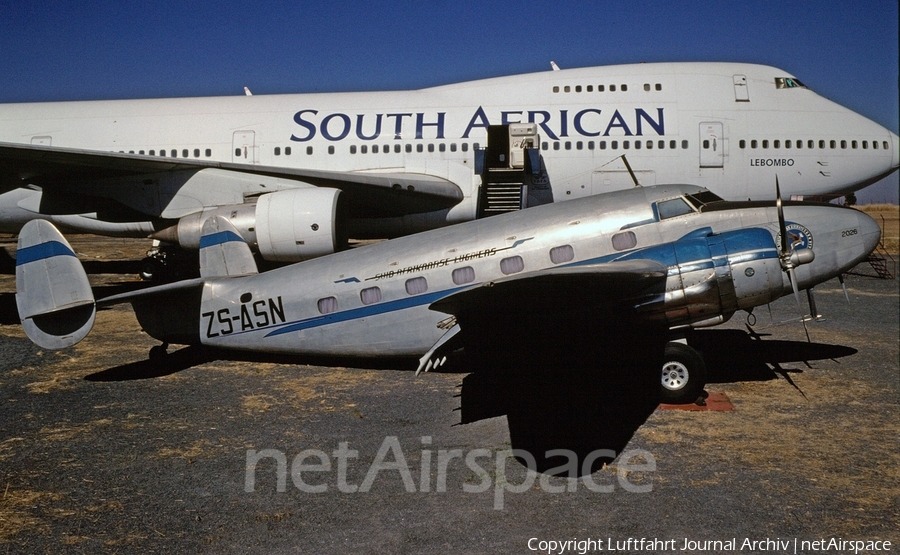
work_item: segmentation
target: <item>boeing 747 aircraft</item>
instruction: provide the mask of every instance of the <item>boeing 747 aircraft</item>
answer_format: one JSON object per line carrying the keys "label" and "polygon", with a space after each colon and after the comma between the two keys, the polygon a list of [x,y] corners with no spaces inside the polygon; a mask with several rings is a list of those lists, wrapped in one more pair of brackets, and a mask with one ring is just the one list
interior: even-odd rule
{"label": "boeing 747 aircraft", "polygon": [[[233,222],[244,239],[267,260],[296,261],[340,250],[348,238],[389,238],[508,211],[642,185],[685,183],[706,187],[727,200],[770,199],[776,171],[785,196],[840,195],[869,185],[898,169],[898,137],[883,127],[814,93],[793,75],[771,66],[731,63],[657,63],[571,69],[495,78],[412,91],[341,93],[16,104],[0,104],[0,231],[15,232],[29,219],[44,218],[70,231],[152,238],[183,247],[198,248],[203,221],[218,214]],[[527,170],[510,183],[485,183],[481,169],[490,126],[509,126],[509,137],[490,137],[495,150],[486,163]],[[536,149],[537,156],[523,155],[523,146]]]}

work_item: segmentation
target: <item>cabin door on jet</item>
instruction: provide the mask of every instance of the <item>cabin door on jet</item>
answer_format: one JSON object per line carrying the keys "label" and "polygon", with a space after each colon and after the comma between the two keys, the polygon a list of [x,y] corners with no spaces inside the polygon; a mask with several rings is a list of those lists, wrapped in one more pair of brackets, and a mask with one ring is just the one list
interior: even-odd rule
{"label": "cabin door on jet", "polygon": [[245,163],[254,164],[258,162],[256,154],[255,139],[255,131],[236,131],[233,135],[233,162],[238,163]]}
{"label": "cabin door on jet", "polygon": [[700,122],[700,168],[722,168],[724,165],[724,135],[722,122]]}

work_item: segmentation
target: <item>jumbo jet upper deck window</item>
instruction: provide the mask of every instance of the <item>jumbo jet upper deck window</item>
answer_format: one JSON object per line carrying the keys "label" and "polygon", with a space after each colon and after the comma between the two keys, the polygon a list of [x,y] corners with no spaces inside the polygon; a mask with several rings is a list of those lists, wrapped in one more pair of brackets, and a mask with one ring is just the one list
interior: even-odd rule
{"label": "jumbo jet upper deck window", "polygon": [[803,83],[795,78],[791,77],[776,77],[775,80],[776,89],[797,88],[807,88]]}

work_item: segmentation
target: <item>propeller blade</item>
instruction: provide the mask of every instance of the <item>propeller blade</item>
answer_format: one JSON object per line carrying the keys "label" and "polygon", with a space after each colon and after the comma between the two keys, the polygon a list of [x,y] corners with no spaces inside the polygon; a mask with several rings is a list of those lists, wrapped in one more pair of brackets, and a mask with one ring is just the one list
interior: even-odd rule
{"label": "propeller blade", "polygon": [[780,253],[784,256],[788,251],[788,241],[782,203],[779,182],[776,174],[776,206],[779,222],[779,228],[781,240]]}
{"label": "propeller blade", "polygon": [[811,344],[811,341],[803,312],[802,305],[800,301],[799,292],[797,281],[793,268],[789,268],[788,272],[794,295],[797,304],[801,322],[802,322],[807,339]]}
{"label": "propeller blade", "polygon": [[850,302],[850,301],[847,288],[844,279],[843,274],[840,274],[838,277],[840,283],[846,299],[849,306]]}

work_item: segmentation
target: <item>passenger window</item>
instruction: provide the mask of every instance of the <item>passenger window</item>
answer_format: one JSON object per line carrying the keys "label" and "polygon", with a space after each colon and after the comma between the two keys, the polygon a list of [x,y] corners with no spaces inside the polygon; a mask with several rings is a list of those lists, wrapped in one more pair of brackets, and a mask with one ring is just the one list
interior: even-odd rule
{"label": "passenger window", "polygon": [[409,295],[415,295],[424,293],[428,290],[427,282],[426,278],[422,277],[417,277],[408,280],[405,282],[405,286],[406,290]]}
{"label": "passenger window", "polygon": [[657,205],[658,212],[660,219],[667,219],[694,212],[684,199],[679,197],[674,199],[658,202]]}
{"label": "passenger window", "polygon": [[317,303],[318,311],[322,314],[327,314],[335,312],[337,310],[338,304],[336,297],[333,296],[319,299]]}
{"label": "passenger window", "polygon": [[682,148],[684,149],[688,149],[689,147],[689,141],[687,140],[682,140]]}
{"label": "passenger window", "polygon": [[513,257],[505,258],[501,260],[500,265],[501,271],[504,275],[508,275],[520,272],[524,269],[524,262],[521,256],[515,256]]}
{"label": "passenger window", "polygon": [[376,303],[382,301],[382,296],[381,291],[379,287],[372,287],[361,290],[360,295],[361,300],[363,304],[368,305]]}
{"label": "passenger window", "polygon": [[291,147],[285,147],[284,152],[287,156],[291,155]]}
{"label": "passenger window", "polygon": [[570,245],[565,245],[563,246],[555,247],[550,250],[549,255],[552,263],[557,264],[568,262],[574,259],[574,248]]}
{"label": "passenger window", "polygon": [[739,142],[739,148],[743,149],[746,148],[746,140],[742,139]]}
{"label": "passenger window", "polygon": [[633,231],[625,231],[613,235],[612,240],[613,248],[618,251],[626,250],[635,247],[637,243],[636,236]]}
{"label": "passenger window", "polygon": [[457,285],[461,285],[475,281],[475,273],[474,268],[468,266],[461,268],[455,269],[452,273],[452,278],[453,282]]}
{"label": "passenger window", "polygon": [[[274,150],[274,155],[276,156],[280,156],[281,154],[281,148],[279,147],[275,147]],[[351,151],[353,150],[351,146]]]}
{"label": "passenger window", "polygon": [[864,141],[866,140],[862,141],[862,147],[863,149],[867,149],[868,147],[868,141]]}

